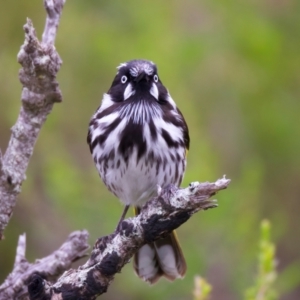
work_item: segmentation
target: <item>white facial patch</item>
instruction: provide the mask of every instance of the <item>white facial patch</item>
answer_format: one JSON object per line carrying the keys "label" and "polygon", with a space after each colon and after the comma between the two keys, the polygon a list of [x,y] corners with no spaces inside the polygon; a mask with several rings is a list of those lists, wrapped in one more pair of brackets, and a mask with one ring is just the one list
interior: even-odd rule
{"label": "white facial patch", "polygon": [[101,101],[101,106],[99,112],[103,111],[105,109],[114,104],[114,102],[112,100],[110,95],[105,93],[103,96],[102,103]]}
{"label": "white facial patch", "polygon": [[157,100],[158,100],[159,94],[159,92],[156,84],[154,83],[152,83],[152,86],[150,90],[150,94]]}
{"label": "white facial patch", "polygon": [[125,89],[124,92],[123,96],[124,94],[124,100],[126,100],[131,96],[135,94],[135,90],[132,89],[132,85],[129,83]]}

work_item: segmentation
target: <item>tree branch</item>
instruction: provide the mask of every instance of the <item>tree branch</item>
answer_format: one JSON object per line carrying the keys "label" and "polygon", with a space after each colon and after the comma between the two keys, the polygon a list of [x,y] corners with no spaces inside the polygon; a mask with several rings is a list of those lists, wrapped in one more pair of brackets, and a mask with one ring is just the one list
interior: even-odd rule
{"label": "tree branch", "polygon": [[51,281],[55,280],[66,270],[68,270],[73,262],[86,255],[89,245],[87,244],[88,236],[88,231],[77,231],[70,234],[65,243],[57,250],[50,255],[42,259],[38,260],[32,264],[27,261],[25,257],[26,245],[26,235],[24,234],[19,237],[14,267],[12,272],[0,287],[0,300],[15,299],[28,299],[27,285],[29,278],[31,278],[33,274],[39,274],[44,278]]}
{"label": "tree branch", "polygon": [[116,273],[119,273],[123,267],[140,247],[145,244],[161,239],[188,220],[192,215],[198,211],[216,207],[217,205],[216,200],[208,199],[220,190],[227,188],[231,180],[225,178],[217,180],[215,183],[200,183],[196,182],[192,183],[186,189],[179,189],[172,185],[163,189],[159,188],[158,192],[158,196],[150,200],[143,206],[139,215],[134,218],[130,218],[123,221],[118,231],[105,237],[99,238],[94,246],[93,250],[89,259],[84,265],[75,270],[71,269],[63,274],[55,284],[51,284],[45,280],[38,274],[34,274],[29,281],[28,289],[31,300],[40,299],[96,299],[96,297],[107,291],[108,287],[113,280]]}
{"label": "tree branch", "polygon": [[23,66],[19,73],[19,79],[23,86],[21,98],[22,104],[20,112],[16,123],[12,128],[12,132],[8,147],[3,157],[0,155],[0,241],[3,236],[3,232],[9,221],[16,203],[16,199],[21,190],[21,186],[26,177],[25,173],[39,133],[45,121],[47,116],[51,112],[54,102],[62,102],[62,95],[56,80],[56,75],[62,63],[60,58],[54,47],[54,42],[59,21],[62,11],[64,0],[45,0],[44,3],[47,13],[45,29],[43,34],[42,43],[38,40],[31,20],[27,19],[27,23],[24,25],[25,37],[25,41],[22,46],[18,55],[18,62]]}

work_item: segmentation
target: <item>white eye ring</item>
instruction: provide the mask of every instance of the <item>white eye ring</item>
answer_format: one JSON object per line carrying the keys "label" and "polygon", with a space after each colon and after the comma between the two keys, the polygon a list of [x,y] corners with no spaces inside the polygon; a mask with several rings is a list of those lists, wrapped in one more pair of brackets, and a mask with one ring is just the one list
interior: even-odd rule
{"label": "white eye ring", "polygon": [[153,78],[155,82],[158,82],[158,76],[155,74]]}
{"label": "white eye ring", "polygon": [[126,83],[127,79],[127,78],[124,74],[121,78],[121,80],[122,84]]}

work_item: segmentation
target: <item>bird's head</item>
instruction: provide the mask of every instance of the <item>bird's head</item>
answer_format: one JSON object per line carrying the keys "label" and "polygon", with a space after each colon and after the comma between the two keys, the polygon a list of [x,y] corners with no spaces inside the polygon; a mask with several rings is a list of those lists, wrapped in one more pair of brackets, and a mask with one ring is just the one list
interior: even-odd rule
{"label": "bird's head", "polygon": [[138,100],[147,98],[155,100],[158,102],[163,100],[168,94],[166,89],[161,82],[158,75],[156,66],[153,62],[145,60],[133,60],[122,64],[118,67],[118,71],[108,92],[113,102],[121,102],[127,100],[133,96]]}

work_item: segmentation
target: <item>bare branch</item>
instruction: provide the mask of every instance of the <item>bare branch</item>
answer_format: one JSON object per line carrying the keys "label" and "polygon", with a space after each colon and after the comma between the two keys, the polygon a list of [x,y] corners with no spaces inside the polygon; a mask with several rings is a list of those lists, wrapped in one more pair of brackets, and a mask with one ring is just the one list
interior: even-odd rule
{"label": "bare branch", "polygon": [[21,235],[19,239],[15,261],[14,268],[12,272],[0,287],[0,300],[15,299],[28,299],[27,284],[28,280],[32,277],[33,274],[37,273],[44,278],[51,281],[56,279],[66,270],[68,270],[73,262],[86,255],[89,245],[87,244],[88,236],[88,231],[76,231],[69,235],[69,236],[65,243],[57,250],[50,255],[31,264],[25,259],[26,243],[26,238],[25,234]]}
{"label": "bare branch", "polygon": [[47,116],[51,112],[54,102],[62,102],[62,95],[56,80],[56,75],[60,67],[62,62],[53,44],[55,39],[56,32],[63,6],[65,0],[44,0],[47,13],[47,17],[42,44],[37,38],[32,22],[28,19],[24,26],[25,36],[25,40],[18,55],[18,60],[22,67],[19,73],[19,79],[23,86],[22,95],[21,94],[22,106],[16,123],[12,128],[12,132],[8,147],[3,157],[0,156],[0,241],[3,236],[3,232],[9,221],[16,203],[16,199],[21,190],[21,186],[26,177],[25,173],[39,133],[45,121]]}
{"label": "bare branch", "polygon": [[18,268],[22,263],[24,261],[26,252],[26,235],[25,233],[19,236],[19,238],[16,253],[15,261],[14,265],[14,269]]}
{"label": "bare branch", "polygon": [[42,43],[45,44],[54,45],[56,34],[60,19],[61,11],[62,13],[63,5],[65,4],[65,0],[44,0],[44,5],[47,12],[47,17],[44,32],[42,38]]}
{"label": "bare branch", "polygon": [[108,287],[113,280],[116,273],[118,273],[140,247],[145,244],[162,238],[181,225],[185,222],[197,211],[217,207],[216,200],[208,199],[220,190],[227,188],[231,180],[224,178],[212,183],[191,183],[189,187],[184,189],[179,189],[172,185],[164,189],[159,189],[159,195],[146,203],[142,208],[140,213],[137,217],[127,219],[122,222],[119,230],[111,235],[99,238],[94,246],[93,250],[89,259],[84,265],[75,270],[71,269],[63,274],[56,283],[52,285],[37,274],[31,277],[28,288],[31,300],[38,299],[94,299],[101,294],[107,291]]}

